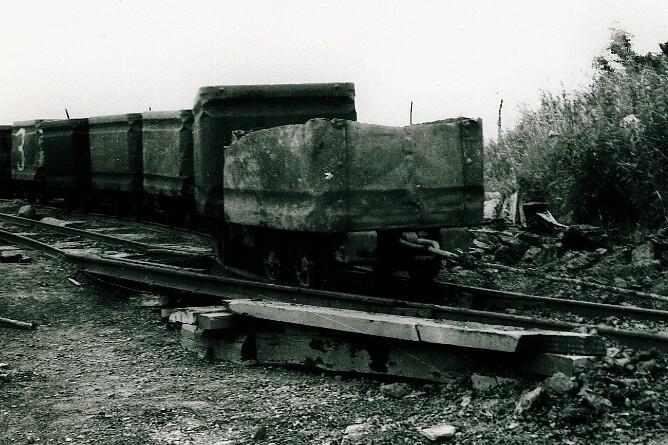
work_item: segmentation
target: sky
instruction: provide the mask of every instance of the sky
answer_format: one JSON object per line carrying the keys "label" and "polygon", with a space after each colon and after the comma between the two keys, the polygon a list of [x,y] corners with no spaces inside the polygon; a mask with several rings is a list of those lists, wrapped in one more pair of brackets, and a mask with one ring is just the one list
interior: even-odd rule
{"label": "sky", "polygon": [[0,52],[4,61],[0,70],[0,124],[39,118],[65,118],[65,107],[73,117],[192,108],[197,88],[207,85],[326,82],[355,82],[358,121],[387,125],[408,125],[412,100],[414,123],[459,116],[482,117],[485,138],[495,137],[499,101],[503,97],[503,126],[506,131],[516,122],[521,107],[535,107],[541,90],[557,92],[586,86],[591,76],[592,59],[606,49],[612,27],[633,33],[637,52],[659,52],[658,42],[668,41],[668,0],[560,0],[556,1],[494,0],[333,1],[301,0],[233,1],[211,0],[3,0],[3,23],[0,29]]}

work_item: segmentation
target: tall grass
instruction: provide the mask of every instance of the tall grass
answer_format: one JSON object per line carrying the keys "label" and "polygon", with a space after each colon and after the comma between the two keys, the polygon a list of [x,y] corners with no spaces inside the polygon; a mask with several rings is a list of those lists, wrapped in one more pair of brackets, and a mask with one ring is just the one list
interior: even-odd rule
{"label": "tall grass", "polygon": [[633,49],[630,36],[622,31],[614,31],[606,54],[594,60],[595,73],[590,86],[580,91],[555,95],[543,91],[538,109],[524,109],[516,127],[486,147],[486,176],[489,187],[508,193],[519,189],[525,200],[546,199],[556,214],[565,221],[590,223],[629,230],[638,226],[650,228],[668,223],[668,57],[662,54],[639,55]]}

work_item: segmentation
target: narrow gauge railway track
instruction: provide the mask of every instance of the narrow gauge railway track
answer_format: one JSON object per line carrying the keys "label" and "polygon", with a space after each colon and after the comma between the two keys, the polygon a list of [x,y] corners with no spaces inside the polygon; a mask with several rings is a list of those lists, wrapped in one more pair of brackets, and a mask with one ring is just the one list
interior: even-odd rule
{"label": "narrow gauge railway track", "polygon": [[170,243],[143,242],[132,238],[142,237],[139,233],[128,233],[131,229],[116,226],[109,228],[115,231],[119,230],[126,233],[113,235],[99,232],[100,228],[82,229],[24,218],[8,214],[0,213],[0,228],[28,228],[32,232],[25,232],[14,230],[1,230],[0,235],[6,242],[44,251],[53,255],[64,256],[78,252],[94,252],[99,255],[120,257],[129,262],[158,262],[164,264],[198,264],[188,269],[204,271],[213,263],[212,251],[201,247],[195,248],[190,246],[177,249]]}
{"label": "narrow gauge railway track", "polygon": [[[307,289],[217,274],[207,273],[205,268],[191,268],[176,266],[173,261],[127,258],[112,258],[60,249],[46,242],[0,229],[0,238],[6,242],[44,251],[51,255],[67,259],[83,271],[106,280],[115,280],[172,292],[186,293],[193,297],[238,298],[257,298],[287,302],[418,317],[464,321],[513,326],[525,328],[571,331],[586,331],[592,325],[509,314],[484,310],[446,306],[440,304],[327,290]],[[523,302],[539,303],[563,310],[576,307],[600,316],[613,314],[626,317],[668,321],[668,311],[590,303],[493,291],[489,291],[489,295],[482,300],[495,307]],[[607,337],[627,346],[644,349],[653,347],[664,352],[668,352],[668,335],[618,329],[603,325],[594,326],[600,335]],[[488,290],[437,282],[435,287],[443,292],[464,292],[482,295]],[[161,255],[170,252],[155,250]],[[494,302],[493,298],[501,298]]]}
{"label": "narrow gauge railway track", "polygon": [[[205,231],[197,230],[178,225],[170,225],[151,220],[122,216],[112,216],[104,213],[76,210],[68,210],[56,204],[49,205],[41,204],[33,204],[37,211],[48,216],[59,218],[65,217],[84,218],[94,218],[98,221],[111,226],[115,224],[122,223],[129,226],[138,225],[145,227],[154,227],[160,230],[165,230],[190,234],[196,234],[198,237],[210,239],[211,235]],[[12,199],[0,198],[0,213],[9,214],[15,214],[26,203]]]}

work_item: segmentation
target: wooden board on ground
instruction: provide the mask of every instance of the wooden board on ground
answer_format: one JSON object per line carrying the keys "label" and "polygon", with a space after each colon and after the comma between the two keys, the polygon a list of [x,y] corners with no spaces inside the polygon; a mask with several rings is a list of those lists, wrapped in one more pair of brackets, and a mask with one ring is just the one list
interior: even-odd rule
{"label": "wooden board on ground", "polygon": [[605,345],[600,337],[580,333],[556,331],[526,330],[504,326],[489,325],[480,323],[438,320],[395,315],[372,313],[361,311],[275,302],[270,302],[243,299],[227,301],[226,305],[230,312],[248,317],[378,337],[496,351],[590,355],[605,355]]}
{"label": "wooden board on ground", "polygon": [[264,364],[302,366],[336,372],[349,372],[411,378],[440,382],[451,381],[454,375],[469,371],[473,364],[469,353],[460,348],[403,341],[389,342],[381,338],[366,337],[353,339],[326,335],[294,332],[260,331],[255,334],[256,356],[258,363]]}
{"label": "wooden board on ground", "polygon": [[193,307],[179,308],[172,311],[169,316],[169,321],[173,323],[195,324],[197,319],[198,314],[221,312],[226,312],[226,307],[222,306],[206,306],[202,307]]}
{"label": "wooden board on ground", "polygon": [[592,356],[570,355],[566,355],[545,353],[532,355],[525,358],[522,363],[522,370],[528,372],[543,375],[551,375],[560,372],[568,376],[571,376],[584,370],[592,364],[596,358]]}
{"label": "wooden board on ground", "polygon": [[[212,358],[239,363],[250,359],[265,364],[289,366],[300,366],[336,372],[347,372],[419,379],[440,382],[450,381],[454,375],[475,371],[502,372],[522,372],[543,375],[551,375],[559,371],[571,375],[595,357],[569,356],[554,354],[519,354],[403,340],[389,341],[385,338],[276,322],[246,319],[249,323],[232,323],[230,329],[207,329],[194,324],[181,324],[181,346],[203,358]],[[237,316],[212,312],[197,315],[198,322],[207,319],[215,323],[222,319],[224,324]]]}
{"label": "wooden board on ground", "polygon": [[209,313],[196,313],[196,324],[200,329],[209,330],[215,330],[228,329],[232,327],[235,316],[228,312],[213,312]]}

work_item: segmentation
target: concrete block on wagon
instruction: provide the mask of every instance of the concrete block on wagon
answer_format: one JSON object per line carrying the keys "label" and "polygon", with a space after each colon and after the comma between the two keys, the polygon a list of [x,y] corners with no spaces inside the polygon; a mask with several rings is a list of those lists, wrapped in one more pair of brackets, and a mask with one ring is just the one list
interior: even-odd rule
{"label": "concrete block on wagon", "polygon": [[138,113],[124,114],[89,118],[90,151],[91,161],[91,189],[98,191],[121,192],[142,193],[142,164],[143,160],[142,145],[142,115]]}
{"label": "concrete block on wagon", "polygon": [[46,192],[50,196],[63,196],[72,197],[78,194],[83,195],[90,188],[90,156],[88,136],[88,119],[69,119],[63,120],[43,121],[40,125],[41,148],[42,153]]}
{"label": "concrete block on wagon", "polygon": [[13,123],[12,128],[11,153],[11,177],[14,188],[21,191],[21,197],[34,201],[43,188],[43,171],[44,159],[40,144],[40,132],[39,125],[44,120],[31,120],[27,121],[18,121]]}
{"label": "concrete block on wagon", "polygon": [[195,99],[193,132],[194,140],[194,191],[198,213],[208,217],[221,218],[223,214],[223,147],[232,143],[234,130],[248,130],[273,127],[281,125],[303,123],[313,118],[337,118],[357,120],[354,98],[355,91],[353,83],[325,83],[318,84],[247,85],[209,86],[200,88]]}
{"label": "concrete block on wagon", "polygon": [[315,119],[299,125],[288,125],[249,133],[225,148],[224,184],[226,221],[237,224],[290,231],[325,233],[353,232],[371,230],[397,230],[477,225],[481,221],[483,204],[482,131],[481,120],[458,118],[398,128],[343,120]]}
{"label": "concrete block on wagon", "polygon": [[191,110],[178,110],[176,111],[159,111],[142,113],[143,127],[143,187],[144,193],[175,198],[191,198],[193,194],[193,137],[192,133],[193,115]]}
{"label": "concrete block on wagon", "polygon": [[10,125],[0,125],[0,197],[7,197],[11,196],[11,150],[12,128]]}

